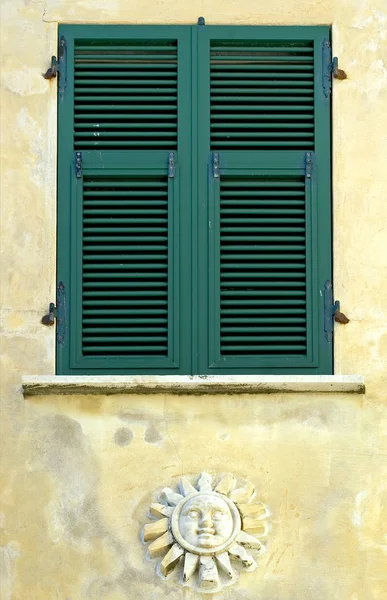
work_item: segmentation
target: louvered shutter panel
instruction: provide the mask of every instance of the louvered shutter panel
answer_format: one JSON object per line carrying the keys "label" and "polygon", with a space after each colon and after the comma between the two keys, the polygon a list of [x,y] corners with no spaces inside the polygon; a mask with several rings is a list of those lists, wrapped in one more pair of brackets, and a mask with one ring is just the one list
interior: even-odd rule
{"label": "louvered shutter panel", "polygon": [[[332,348],[324,334],[323,293],[325,280],[331,279],[330,220],[330,104],[322,89],[322,45],[330,30],[323,27],[274,28],[246,27],[200,27],[198,33],[199,62],[201,75],[199,79],[199,105],[200,109],[199,154],[203,159],[198,169],[204,174],[198,197],[206,197],[209,204],[200,206],[201,273],[199,277],[206,289],[202,291],[200,373],[332,373]],[[214,158],[219,165],[219,174],[214,171]]]}
{"label": "louvered shutter panel", "polygon": [[[180,257],[188,264],[190,232],[184,216],[190,201],[189,187],[182,195],[180,188],[181,176],[189,183],[190,136],[189,97],[181,76],[190,70],[187,29],[178,27],[62,26],[59,31],[67,43],[67,79],[65,93],[59,97],[59,187],[58,280],[64,282],[67,307],[67,330],[58,344],[58,371],[65,374],[120,373],[176,373],[189,371],[190,331],[188,327],[190,302],[181,300],[189,296],[190,282],[180,267]],[[81,152],[81,171],[75,172],[75,152]]]}
{"label": "louvered shutter panel", "polygon": [[210,373],[332,373],[332,343],[324,331],[324,283],[331,278],[330,167],[330,100],[323,91],[323,43],[330,36],[328,27],[64,26],[59,27],[59,38],[65,41],[65,64],[61,63],[58,104],[58,276],[61,304],[57,341],[57,371],[63,374]]}

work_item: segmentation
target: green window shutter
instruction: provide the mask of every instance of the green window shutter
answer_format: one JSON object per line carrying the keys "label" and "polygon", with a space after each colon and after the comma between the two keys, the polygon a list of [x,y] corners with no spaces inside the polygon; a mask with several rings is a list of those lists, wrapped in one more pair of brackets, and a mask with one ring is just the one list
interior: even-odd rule
{"label": "green window shutter", "polygon": [[[67,77],[65,93],[59,97],[58,222],[58,281],[64,282],[67,313],[67,325],[64,336],[58,341],[57,370],[62,374],[123,373],[180,373],[189,371],[189,356],[186,343],[189,338],[190,281],[180,270],[180,261],[190,262],[190,233],[187,215],[190,202],[189,184],[190,168],[190,99],[181,75],[190,70],[189,31],[185,28],[173,27],[61,26],[59,36],[67,41]],[[77,174],[75,153],[81,153],[81,164]],[[189,185],[181,194],[180,182],[183,178]]]}
{"label": "green window shutter", "polygon": [[63,26],[58,31],[66,46],[59,82],[58,221],[58,278],[61,300],[61,316],[57,347],[58,374],[225,373],[332,373],[332,344],[324,334],[324,283],[331,278],[330,142],[330,102],[323,92],[323,43],[329,36],[329,27]]}
{"label": "green window shutter", "polygon": [[[332,373],[332,346],[324,336],[323,293],[325,281],[331,279],[330,178],[330,104],[322,90],[322,47],[325,38],[329,38],[329,27],[202,27],[198,29],[200,130],[199,135],[199,171],[201,175],[199,197],[207,198],[207,204],[199,206],[199,219],[201,302],[199,369],[200,373]],[[213,168],[214,156],[219,165],[219,175]]]}

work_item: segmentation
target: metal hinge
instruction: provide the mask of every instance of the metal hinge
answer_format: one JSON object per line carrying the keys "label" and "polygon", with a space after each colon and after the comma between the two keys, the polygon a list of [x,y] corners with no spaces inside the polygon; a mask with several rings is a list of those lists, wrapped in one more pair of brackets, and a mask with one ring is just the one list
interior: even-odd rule
{"label": "metal hinge", "polygon": [[51,79],[57,77],[57,74],[59,74],[59,83],[58,87],[59,93],[60,98],[63,99],[66,88],[67,70],[67,44],[65,38],[62,36],[59,42],[59,46],[58,59],[54,56],[51,57],[51,65],[43,76],[46,79]]}
{"label": "metal hinge", "polygon": [[199,17],[198,20],[197,25],[200,26],[205,26],[205,18],[203,17]]}
{"label": "metal hinge", "polygon": [[79,152],[75,152],[75,171],[77,179],[82,177],[82,153],[78,151]]}
{"label": "metal hinge", "polygon": [[169,153],[168,162],[168,177],[170,178],[174,178],[176,174],[176,161],[175,154],[176,153],[173,152]]}
{"label": "metal hinge", "polygon": [[212,156],[212,162],[213,178],[219,178],[220,174],[219,175],[220,161],[219,152],[214,152]]}
{"label": "metal hinge", "polygon": [[43,76],[46,79],[51,79],[56,77],[57,76],[58,68],[58,64],[59,64],[57,59],[56,56],[52,56],[51,59],[51,65],[47,70]]}
{"label": "metal hinge", "polygon": [[58,344],[63,346],[65,337],[66,327],[66,318],[67,314],[66,307],[65,287],[62,281],[57,286],[56,305],[53,303],[49,303],[49,310],[48,314],[43,316],[41,320],[42,323],[48,326],[53,326],[56,318],[57,323],[56,334]]}
{"label": "metal hinge", "polygon": [[305,157],[305,175],[306,179],[311,179],[312,175],[313,161],[313,153],[311,152],[306,152]]}
{"label": "metal hinge", "polygon": [[324,326],[325,336],[328,342],[331,342],[333,337],[333,330],[335,314],[338,311],[340,311],[340,301],[333,301],[333,287],[331,281],[327,280],[324,286]]}
{"label": "metal hinge", "polygon": [[331,48],[331,44],[328,39],[324,39],[322,48],[323,74],[323,88],[324,94],[327,98],[330,96],[332,89],[332,77],[337,78],[335,79],[343,80],[347,78],[346,73],[342,70],[338,68],[338,57],[332,57]]}

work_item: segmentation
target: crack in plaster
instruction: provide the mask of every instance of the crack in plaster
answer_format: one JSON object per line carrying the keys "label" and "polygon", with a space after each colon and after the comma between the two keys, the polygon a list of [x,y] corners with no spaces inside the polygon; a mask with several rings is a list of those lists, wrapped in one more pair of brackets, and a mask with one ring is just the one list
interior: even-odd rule
{"label": "crack in plaster", "polygon": [[165,395],[164,399],[163,418],[165,424],[166,434],[173,446],[176,454],[181,463],[181,475],[183,476],[184,473],[183,460],[179,453],[178,449],[176,444],[172,438],[169,432],[167,414],[167,398]]}
{"label": "crack in plaster", "polygon": [[42,17],[41,17],[43,22],[48,24],[55,23],[59,24],[59,21],[57,20],[49,20],[45,19],[46,14],[48,9],[48,0],[42,1],[38,1],[30,0],[30,1],[32,4],[41,5],[44,7],[43,10]]}

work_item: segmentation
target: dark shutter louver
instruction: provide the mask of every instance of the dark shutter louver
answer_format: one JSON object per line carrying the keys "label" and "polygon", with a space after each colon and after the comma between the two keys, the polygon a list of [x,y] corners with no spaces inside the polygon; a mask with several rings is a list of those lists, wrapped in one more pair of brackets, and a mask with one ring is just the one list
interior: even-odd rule
{"label": "dark shutter louver", "polygon": [[220,196],[220,351],[222,355],[244,355],[255,356],[284,354],[300,356],[306,354],[306,276],[305,181],[299,178],[275,179],[262,178],[246,179],[223,178],[221,182]]}
{"label": "dark shutter louver", "polygon": [[219,150],[297,150],[302,148],[312,150],[314,146],[314,49],[313,42],[242,42],[226,40],[211,41],[211,149]]}
{"label": "dark shutter louver", "polygon": [[138,178],[117,179],[101,178],[85,178],[83,196],[83,278],[82,347],[84,356],[107,356],[111,355],[130,356],[167,356],[168,346],[168,188],[167,179],[149,178],[144,179]]}
{"label": "dark shutter louver", "polygon": [[177,146],[177,46],[176,41],[163,41],[153,42],[149,40],[123,40],[118,42],[76,43],[75,48],[74,115],[75,123],[74,140],[76,150],[97,149],[124,150],[122,149],[157,149],[174,150]]}

